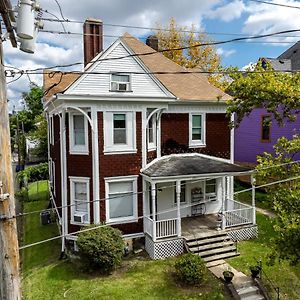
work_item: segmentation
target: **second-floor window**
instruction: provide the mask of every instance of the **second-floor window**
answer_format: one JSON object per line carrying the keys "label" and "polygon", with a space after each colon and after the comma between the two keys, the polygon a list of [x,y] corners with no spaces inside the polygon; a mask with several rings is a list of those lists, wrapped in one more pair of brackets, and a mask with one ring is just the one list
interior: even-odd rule
{"label": "second-floor window", "polygon": [[113,117],[113,143],[116,144],[126,144],[126,114],[114,114]]}
{"label": "second-floor window", "polygon": [[70,120],[69,124],[70,132],[69,130],[70,142],[70,153],[73,154],[88,154],[88,133],[87,126],[88,128],[86,117],[82,114],[70,114]]}
{"label": "second-floor window", "polygon": [[126,74],[111,74],[111,91],[125,92],[131,90],[130,79],[130,75]]}
{"label": "second-floor window", "polygon": [[205,116],[204,114],[192,113],[190,114],[189,127],[189,145],[190,147],[199,146],[204,146],[205,144]]}
{"label": "second-floor window", "polygon": [[110,153],[136,153],[136,137],[135,112],[105,112],[104,115],[104,152],[109,154]]}
{"label": "second-floor window", "polygon": [[147,129],[148,137],[148,150],[152,150],[156,149],[156,120],[155,116],[156,115],[152,116],[148,123]]}
{"label": "second-floor window", "polygon": [[270,142],[270,135],[271,123],[271,119],[270,115],[263,115],[261,119],[261,141],[266,142]]}

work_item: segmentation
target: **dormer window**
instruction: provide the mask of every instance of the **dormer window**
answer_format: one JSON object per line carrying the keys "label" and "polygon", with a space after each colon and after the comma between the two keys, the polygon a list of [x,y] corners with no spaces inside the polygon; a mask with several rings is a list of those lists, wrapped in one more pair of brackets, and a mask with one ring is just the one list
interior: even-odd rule
{"label": "dormer window", "polygon": [[111,91],[124,92],[129,91],[131,90],[130,83],[130,75],[126,74],[111,74]]}

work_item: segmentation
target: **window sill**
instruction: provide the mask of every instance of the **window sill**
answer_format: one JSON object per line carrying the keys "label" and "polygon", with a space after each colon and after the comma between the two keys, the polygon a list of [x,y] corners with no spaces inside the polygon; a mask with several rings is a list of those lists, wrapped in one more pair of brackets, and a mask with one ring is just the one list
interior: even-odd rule
{"label": "window sill", "polygon": [[112,149],[110,150],[106,150],[103,152],[105,156],[106,155],[116,155],[121,154],[119,155],[124,154],[135,154],[137,153],[137,149],[132,149],[128,150],[124,149],[123,151],[123,149],[117,150]]}
{"label": "window sill", "polygon": [[90,222],[81,223],[79,222],[70,221],[71,226],[72,225],[85,226],[91,225],[90,224]]}
{"label": "window sill", "polygon": [[189,148],[201,148],[206,147],[206,144],[200,143],[196,143],[194,144],[189,144]]}
{"label": "window sill", "polygon": [[120,224],[134,223],[138,222],[138,218],[134,216],[135,217],[124,218],[112,219],[108,219],[106,222],[106,224],[112,225],[116,225],[122,223]]}
{"label": "window sill", "polygon": [[69,151],[70,156],[71,155],[89,155],[89,151],[87,150],[73,150],[75,149]]}
{"label": "window sill", "polygon": [[123,93],[131,93],[134,91],[132,90],[124,90],[126,91],[118,90],[109,90],[109,92]]}
{"label": "window sill", "polygon": [[148,145],[148,149],[147,150],[148,152],[157,150],[155,145]]}

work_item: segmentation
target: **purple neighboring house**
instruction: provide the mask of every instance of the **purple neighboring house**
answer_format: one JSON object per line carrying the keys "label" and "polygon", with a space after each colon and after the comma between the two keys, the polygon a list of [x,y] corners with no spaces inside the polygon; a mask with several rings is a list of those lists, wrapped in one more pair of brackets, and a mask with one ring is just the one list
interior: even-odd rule
{"label": "purple neighboring house", "polygon": [[[274,153],[273,145],[277,142],[278,138],[284,136],[289,139],[296,133],[300,134],[300,119],[299,115],[295,122],[285,122],[285,126],[280,128],[274,119],[271,124],[267,121],[270,120],[271,116],[265,109],[256,109],[248,116],[243,119],[239,127],[235,129],[235,161],[251,163],[256,163],[256,159],[257,155],[261,155],[265,152]],[[299,153],[295,159],[300,159],[300,155]]]}
{"label": "purple neighboring house", "polygon": [[[285,122],[285,127],[279,127],[274,119],[269,126],[267,121],[270,120],[270,114],[264,109],[254,109],[248,117],[244,117],[239,127],[235,131],[235,147],[234,151],[235,155],[234,160],[238,162],[257,163],[256,156],[265,152],[274,153],[273,145],[277,142],[278,138],[284,136],[289,139],[295,134],[300,134],[300,115],[295,122]],[[259,60],[262,64],[262,68],[267,62],[271,64],[272,68],[277,71],[300,71],[300,40],[276,58],[260,58]],[[300,159],[300,154],[297,154],[294,159]]]}

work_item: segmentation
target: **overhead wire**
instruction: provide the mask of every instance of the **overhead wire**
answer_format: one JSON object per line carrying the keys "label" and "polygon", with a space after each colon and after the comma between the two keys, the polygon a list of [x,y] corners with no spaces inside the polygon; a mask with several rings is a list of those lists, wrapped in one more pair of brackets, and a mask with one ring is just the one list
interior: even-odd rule
{"label": "overhead wire", "polygon": [[255,2],[257,3],[270,5],[275,6],[283,7],[287,8],[300,9],[300,7],[298,6],[296,6],[285,4],[274,2],[267,1],[255,0],[247,0],[251,2]]}
{"label": "overhead wire", "polygon": [[[103,227],[111,226],[112,224],[100,224],[101,225],[96,225],[92,227],[87,228],[65,234],[60,235],[47,239],[36,242],[19,247],[19,250],[21,250],[41,244],[52,241],[58,239],[78,234],[79,233],[86,232],[97,229]],[[278,181],[272,183],[266,184],[259,186],[253,186],[254,189],[260,188],[263,186],[268,186],[294,180],[300,179],[300,175],[292,178]],[[163,210],[156,213],[156,215],[164,214],[169,213],[167,212],[177,211],[177,207],[174,207],[174,208]],[[185,208],[190,207],[195,205],[195,203],[192,204],[184,205],[179,206],[182,208]],[[128,223],[128,221],[123,221],[125,222],[118,222],[117,224],[113,224],[114,225],[120,225]],[[142,219],[146,216],[143,215],[139,216],[135,219],[138,220]],[[236,192],[233,194],[237,194],[241,192],[239,191],[240,192]]]}
{"label": "overhead wire", "polygon": [[[150,192],[152,188],[138,192],[127,193],[127,194],[123,196],[109,197],[87,201],[86,203],[93,204],[91,203],[106,201],[111,199],[116,198],[126,197],[128,194],[133,195],[146,194]],[[260,169],[262,170],[281,167],[286,165],[299,164],[300,160],[295,160],[297,161],[293,161],[280,164],[272,166],[265,167]],[[38,210],[30,212],[17,214],[14,218],[19,217],[21,217],[34,214],[39,213],[43,211],[52,211],[52,207],[48,209]],[[205,177],[200,179],[194,180],[191,181],[192,184],[201,182],[204,180],[212,180],[222,178],[225,176],[216,176],[214,177]],[[158,188],[162,190],[176,187],[176,185],[172,184],[160,187]],[[60,209],[74,206],[77,204],[68,204],[66,205],[58,206],[55,208]],[[240,194],[240,193],[249,191],[249,189],[244,190],[233,193],[234,194]],[[179,185],[184,186],[185,184],[186,183],[182,183]],[[257,187],[255,188],[259,188],[263,186],[261,185]]]}

